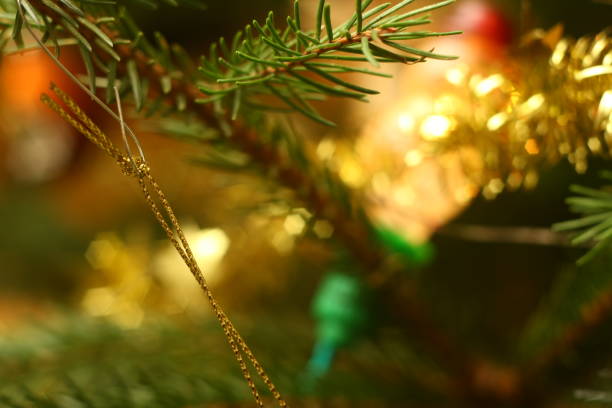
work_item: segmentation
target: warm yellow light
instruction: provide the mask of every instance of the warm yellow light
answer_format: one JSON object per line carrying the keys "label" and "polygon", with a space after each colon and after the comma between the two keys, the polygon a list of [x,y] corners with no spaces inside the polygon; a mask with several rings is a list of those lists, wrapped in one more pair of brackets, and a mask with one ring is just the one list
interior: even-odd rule
{"label": "warm yellow light", "polygon": [[406,153],[404,157],[404,161],[407,166],[409,167],[413,167],[417,166],[422,163],[423,159],[423,155],[420,151],[415,149],[416,150],[411,150]]}
{"label": "warm yellow light", "polygon": [[491,116],[487,122],[487,128],[491,131],[495,131],[499,129],[506,124],[506,123],[508,119],[508,115],[505,113],[501,112]]}
{"label": "warm yellow light", "polygon": [[422,122],[420,130],[423,138],[426,140],[433,140],[440,139],[446,137],[450,133],[452,126],[452,121],[448,117],[441,115],[430,115]]}
{"label": "warm yellow light", "polygon": [[529,115],[537,111],[543,106],[545,101],[545,97],[541,94],[536,94],[532,96],[519,107],[519,114],[522,116]]}
{"label": "warm yellow light", "polygon": [[[159,280],[168,290],[180,308],[197,307],[202,300],[200,287],[188,273],[180,273],[185,267],[184,262],[172,246],[168,246],[163,250],[158,252],[153,261],[153,267]],[[209,285],[214,285],[222,278],[220,264],[230,244],[230,240],[224,231],[218,228],[206,229],[200,229],[196,226],[187,224],[184,229],[185,235],[191,246],[193,254]]]}
{"label": "warm yellow light", "polygon": [[413,189],[409,186],[403,186],[395,190],[392,192],[393,199],[398,205],[406,207],[411,206],[415,203],[416,195]]}
{"label": "warm yellow light", "polygon": [[475,93],[479,96],[483,96],[489,93],[499,87],[503,84],[504,80],[503,76],[499,74],[494,74],[484,79],[477,84],[475,88]]}
{"label": "warm yellow light", "polygon": [[413,130],[415,123],[414,118],[409,114],[403,113],[398,116],[397,121],[398,128],[403,132],[408,132],[412,130]]}
{"label": "warm yellow light", "polygon": [[99,238],[91,242],[85,254],[87,260],[91,266],[97,269],[101,269],[108,268],[114,261],[118,252],[118,241],[115,235],[111,234],[102,234]]}
{"label": "warm yellow light", "polygon": [[330,160],[334,154],[336,149],[336,145],[334,141],[330,138],[326,138],[321,141],[318,145],[316,151],[318,157],[322,160]]}
{"label": "warm yellow light", "polygon": [[612,66],[599,65],[593,66],[585,69],[581,71],[575,73],[575,78],[579,81],[589,78],[600,76],[608,75],[612,74]]}
{"label": "warm yellow light", "polygon": [[596,153],[601,151],[602,146],[600,140],[596,137],[590,137],[587,143],[588,146],[591,151]]}
{"label": "warm yellow light", "polygon": [[192,244],[193,253],[197,260],[209,263],[218,262],[225,254],[229,246],[229,239],[223,230],[217,228],[213,229],[206,229],[193,233]]}
{"label": "warm yellow light", "polygon": [[551,57],[551,64],[555,66],[557,66],[561,64],[566,54],[566,52],[569,46],[569,44],[567,40],[563,40],[559,41]]}
{"label": "warm yellow light", "polygon": [[351,187],[358,188],[363,186],[366,181],[366,177],[363,170],[361,166],[355,159],[348,158],[343,160],[340,166],[339,174],[341,178],[345,183]]}
{"label": "warm yellow light", "polygon": [[284,228],[287,233],[291,235],[300,235],[304,230],[306,226],[306,222],[302,216],[298,214],[289,214],[285,219],[284,224]]}
{"label": "warm yellow light", "polygon": [[376,172],[372,178],[371,182],[372,188],[377,195],[386,195],[391,188],[391,182],[388,175],[383,172]]}
{"label": "warm yellow light", "polygon": [[525,143],[524,147],[527,153],[531,155],[537,155],[540,151],[538,144],[536,140],[532,138],[529,138]]}
{"label": "warm yellow light", "polygon": [[456,67],[457,68],[452,68],[447,71],[446,74],[446,78],[448,82],[454,85],[459,85],[463,83],[466,77],[465,71],[460,68]]}
{"label": "warm yellow light", "polygon": [[602,96],[599,106],[599,114],[602,118],[603,117],[609,116],[612,112],[612,91],[608,89]]}
{"label": "warm yellow light", "polygon": [[104,316],[112,314],[112,308],[116,300],[116,296],[113,290],[107,287],[100,288],[94,288],[87,291],[82,301],[83,308],[92,316]]}
{"label": "warm yellow light", "polygon": [[283,254],[287,254],[293,250],[295,244],[295,240],[293,236],[288,234],[285,230],[279,230],[272,236],[270,241],[272,245],[279,253]]}

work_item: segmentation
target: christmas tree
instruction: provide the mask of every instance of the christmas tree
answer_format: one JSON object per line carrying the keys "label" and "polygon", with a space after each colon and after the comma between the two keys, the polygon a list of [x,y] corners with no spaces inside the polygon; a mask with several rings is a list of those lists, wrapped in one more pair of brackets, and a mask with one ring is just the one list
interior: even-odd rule
{"label": "christmas tree", "polygon": [[[586,406],[610,403],[609,359],[612,354],[612,282],[608,270],[612,237],[612,196],[597,175],[612,147],[612,48],[607,27],[610,5],[556,6],[557,16],[544,1],[517,5],[477,1],[346,1],[307,0],[221,3],[196,0],[0,0],[3,159],[0,250],[6,299],[1,329],[0,402],[9,407],[48,406],[454,406],[503,407]],[[569,209],[561,204],[572,182]],[[582,30],[580,19],[600,25]]]}

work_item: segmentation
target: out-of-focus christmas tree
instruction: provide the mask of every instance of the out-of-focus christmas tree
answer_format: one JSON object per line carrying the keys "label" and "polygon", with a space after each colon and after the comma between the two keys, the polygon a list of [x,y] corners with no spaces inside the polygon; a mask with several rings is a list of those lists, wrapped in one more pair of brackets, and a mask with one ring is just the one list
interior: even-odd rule
{"label": "out-of-focus christmas tree", "polygon": [[[607,168],[612,140],[612,47],[607,29],[612,7],[605,2],[497,1],[327,1],[261,2],[73,0],[0,0],[0,164],[0,293],[0,407],[145,406],[376,406],[579,407],[611,403],[612,283],[608,270],[612,237],[612,197],[606,187],[598,189],[598,171]],[[576,184],[569,208],[584,215],[576,220],[563,204],[570,184]],[[45,100],[60,116],[40,103],[41,92]],[[129,127],[118,117],[121,105]]]}

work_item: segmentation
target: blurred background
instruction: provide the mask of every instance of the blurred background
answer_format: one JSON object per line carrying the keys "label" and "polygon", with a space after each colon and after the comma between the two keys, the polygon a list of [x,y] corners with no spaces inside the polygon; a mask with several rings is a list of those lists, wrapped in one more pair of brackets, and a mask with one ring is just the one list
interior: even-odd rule
{"label": "blurred background", "polygon": [[[586,249],[571,246],[567,237],[550,231],[551,224],[575,218],[564,203],[570,184],[600,186],[599,172],[610,165],[590,136],[589,118],[571,112],[596,112],[600,105],[583,88],[546,89],[550,57],[563,37],[592,38],[611,24],[612,6],[605,0],[462,0],[435,13],[432,31],[463,30],[464,35],[431,39],[423,46],[460,59],[383,68],[395,78],[366,79],[369,87],[382,91],[367,104],[330,99],[323,106],[326,115],[340,125],[335,129],[319,127],[297,116],[292,119],[299,132],[311,141],[313,153],[361,197],[370,217],[411,244],[419,292],[437,321],[471,352],[504,362],[561,278],[576,273],[575,262]],[[77,91],[44,54],[34,51],[4,58],[0,65],[0,359],[0,392],[6,405],[23,400],[40,407],[43,396],[62,406],[250,406],[248,392],[204,297],[151,215],[135,183],[122,175],[113,163],[40,103],[39,96],[53,80],[75,95]],[[321,302],[334,302],[330,287],[335,273],[350,272],[351,262],[334,241],[334,226],[317,218],[271,180],[254,173],[234,172],[206,166],[201,147],[190,135],[204,131],[188,121],[183,128],[159,118],[150,121],[133,119],[155,174],[177,212],[210,285],[277,383],[300,406],[434,406],[439,403],[437,371],[419,356],[378,306],[367,306],[369,325],[327,362],[316,349]],[[197,57],[221,36],[229,37],[254,18],[261,20],[273,9],[279,17],[289,13],[289,1],[210,1],[205,12],[167,6],[155,11],[134,4],[131,11],[148,35],[158,30]],[[507,123],[506,106],[524,90],[525,117],[512,131],[496,132]],[[565,394],[575,405],[590,399],[612,404],[612,395],[598,389],[570,390]],[[570,116],[554,115],[555,124],[539,113],[540,97],[561,107]],[[85,404],[74,392],[105,389],[105,405]],[[113,134],[113,127],[85,96],[77,100]],[[339,20],[353,11],[354,1],[331,1]],[[77,53],[67,48],[62,58],[78,70]],[[313,16],[316,1],[303,0],[303,15]],[[609,39],[600,52],[611,63]],[[589,268],[609,269],[609,263],[601,260]],[[173,137],[166,136],[163,126],[173,126]]]}

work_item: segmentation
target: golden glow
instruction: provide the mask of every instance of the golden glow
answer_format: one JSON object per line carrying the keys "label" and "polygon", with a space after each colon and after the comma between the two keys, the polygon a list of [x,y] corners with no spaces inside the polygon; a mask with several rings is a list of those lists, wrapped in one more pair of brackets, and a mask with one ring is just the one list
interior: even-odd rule
{"label": "golden glow", "polygon": [[214,229],[206,229],[193,233],[190,239],[192,243],[192,249],[196,260],[204,262],[210,265],[213,263],[217,263],[225,254],[229,246],[229,239],[223,230],[216,228]]}
{"label": "golden glow", "polygon": [[475,88],[475,92],[477,96],[483,96],[488,94],[494,90],[498,88],[503,84],[504,80],[503,76],[499,74],[494,74],[484,79],[477,84]]}
{"label": "golden glow", "polygon": [[524,116],[529,115],[534,113],[542,107],[545,103],[545,99],[544,95],[540,94],[536,94],[532,96],[519,107],[519,115]]}
{"label": "golden glow", "polygon": [[118,252],[118,240],[114,234],[102,234],[99,239],[97,239],[91,242],[85,254],[87,260],[91,266],[97,269],[101,269],[108,268],[114,261]]}
{"label": "golden glow", "polygon": [[491,116],[487,122],[487,128],[491,131],[495,131],[499,129],[503,126],[505,125],[508,120],[508,115],[505,113],[501,112]]}
{"label": "golden glow", "polygon": [[339,174],[342,180],[348,185],[354,188],[358,188],[363,186],[366,181],[366,176],[363,169],[359,163],[355,160],[351,158],[346,158],[340,165],[340,169]]}
{"label": "golden glow", "polygon": [[404,159],[405,164],[409,167],[413,167],[417,166],[422,163],[423,159],[423,155],[420,150],[415,149],[409,151],[405,154]]}
{"label": "golden glow", "polygon": [[604,117],[609,115],[612,114],[612,90],[607,90],[602,96],[599,106],[599,115]]}
{"label": "golden glow", "polygon": [[453,125],[452,121],[448,117],[441,115],[429,115],[422,123],[420,129],[423,139],[428,140],[434,140],[443,138],[447,137],[451,130]]}
{"label": "golden glow", "polygon": [[322,160],[330,160],[333,156],[335,152],[336,148],[336,144],[333,140],[329,138],[324,138],[326,139],[321,140],[318,145],[316,151],[318,157]]}
{"label": "golden glow", "polygon": [[382,172],[376,172],[372,178],[371,183],[373,191],[377,194],[382,196],[386,194],[391,188],[391,182],[389,177],[386,173]]}
{"label": "golden glow", "polygon": [[[209,229],[200,229],[190,224],[184,230],[187,240],[191,243],[192,250],[197,262],[204,273],[209,284],[214,285],[221,277],[219,265],[229,247],[230,240],[223,230],[217,228]],[[189,274],[177,273],[184,265],[182,260],[173,247],[169,246],[157,254],[154,260],[154,267],[161,282],[169,289],[178,305],[183,308],[197,305],[202,299],[199,295],[201,289]]]}
{"label": "golden glow", "polygon": [[536,140],[532,138],[529,138],[525,143],[524,147],[527,153],[531,155],[537,155],[540,151],[538,144]]}
{"label": "golden glow", "polygon": [[562,63],[568,49],[569,44],[567,40],[563,40],[559,41],[551,57],[551,64],[554,66],[558,66]]}
{"label": "golden glow", "polygon": [[106,316],[112,314],[112,307],[116,300],[116,296],[113,290],[107,287],[101,287],[88,290],[85,295],[82,301],[82,305],[86,312],[93,316]]}
{"label": "golden glow", "polygon": [[454,85],[460,85],[464,82],[466,78],[466,74],[464,70],[458,67],[457,67],[449,69],[446,73],[446,78],[448,82]]}
{"label": "golden glow", "polygon": [[597,66],[593,66],[577,72],[575,74],[575,78],[579,81],[589,78],[599,76],[608,75],[612,74],[612,66],[598,65]]}
{"label": "golden glow", "polygon": [[402,132],[409,132],[413,130],[414,128],[415,123],[414,119],[411,115],[406,113],[403,113],[399,115],[397,120],[397,124],[399,128]]}
{"label": "golden glow", "polygon": [[589,148],[591,151],[596,153],[601,151],[602,145],[600,141],[597,137],[592,137],[588,140],[587,144]]}
{"label": "golden glow", "polygon": [[271,241],[272,246],[281,254],[287,254],[292,251],[295,244],[295,240],[293,236],[288,234],[285,230],[279,230],[272,236]]}
{"label": "golden glow", "polygon": [[398,205],[403,206],[412,206],[415,202],[416,196],[414,190],[410,186],[406,185],[393,191],[393,199]]}
{"label": "golden glow", "polygon": [[284,228],[287,233],[291,235],[297,236],[302,234],[306,226],[306,222],[302,216],[298,214],[289,214],[285,219],[284,224]]}

